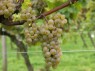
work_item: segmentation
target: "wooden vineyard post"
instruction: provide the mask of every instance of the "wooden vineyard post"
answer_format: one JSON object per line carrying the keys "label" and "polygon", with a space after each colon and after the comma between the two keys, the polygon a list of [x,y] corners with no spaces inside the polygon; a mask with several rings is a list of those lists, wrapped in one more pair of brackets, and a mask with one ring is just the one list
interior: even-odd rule
{"label": "wooden vineyard post", "polygon": [[[6,42],[6,38],[3,34],[2,37],[2,71],[7,71],[7,53]],[[3,31],[5,31],[4,27],[2,30]]]}

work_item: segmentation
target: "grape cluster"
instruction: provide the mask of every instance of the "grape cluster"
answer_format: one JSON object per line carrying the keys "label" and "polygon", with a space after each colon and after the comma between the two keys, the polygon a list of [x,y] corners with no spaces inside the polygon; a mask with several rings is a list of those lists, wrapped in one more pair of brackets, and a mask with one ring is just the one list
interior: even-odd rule
{"label": "grape cluster", "polygon": [[31,45],[31,44],[34,45],[39,41],[39,31],[37,26],[34,22],[31,27],[27,28],[29,27],[25,28],[25,32],[24,30],[25,34],[26,42]]}
{"label": "grape cluster", "polygon": [[43,54],[45,58],[46,65],[49,69],[50,67],[57,68],[55,67],[59,64],[62,53],[61,51],[59,39],[62,35],[63,31],[64,24],[67,23],[67,19],[66,21],[65,16],[59,13],[53,15],[45,22],[46,23],[39,26],[34,22],[33,22],[36,18],[36,16],[33,10],[31,9],[33,8],[30,8],[25,11],[22,11],[21,14],[21,18],[24,20],[26,20],[25,25],[25,32],[26,42],[33,45],[34,44],[38,43],[36,42],[41,42],[42,44],[42,48]]}
{"label": "grape cluster", "polygon": [[0,15],[4,15],[5,18],[8,18],[11,14],[12,16],[12,14],[15,10],[16,5],[15,4],[13,1],[14,0],[0,0]]}
{"label": "grape cluster", "polygon": [[59,38],[61,37],[63,31],[63,27],[66,22],[67,24],[67,19],[66,21],[65,16],[58,13],[54,15],[45,23],[45,24],[41,26],[40,31],[40,35],[43,37],[39,39],[42,39],[43,44],[42,42],[42,48],[46,63],[47,67],[51,67],[52,65],[53,68],[57,68],[56,67],[59,63],[60,62],[60,58],[62,54],[60,46]]}
{"label": "grape cluster", "polygon": [[53,68],[57,68],[55,67],[59,64],[61,55],[62,55],[61,49],[59,45],[59,42],[57,41],[50,41],[52,42],[47,43],[49,42],[45,42],[41,45],[43,45],[43,48],[42,48],[45,59],[46,65],[47,67],[51,67],[52,65]]}
{"label": "grape cluster", "polygon": [[26,21],[24,25],[25,26],[24,30],[26,41],[28,44],[32,44],[32,45],[36,43],[37,43],[38,39],[39,41],[38,35],[39,37],[39,32],[38,28],[39,28],[34,21],[35,21],[36,17],[36,15],[35,10],[34,10],[30,7],[28,7],[25,11],[24,8],[21,12],[21,19]]}
{"label": "grape cluster", "polygon": [[33,22],[36,18],[35,10],[34,10],[30,7],[26,8],[28,9],[22,9],[21,12],[21,18],[22,20],[26,20],[27,22],[26,21],[27,24],[32,23],[32,20]]}

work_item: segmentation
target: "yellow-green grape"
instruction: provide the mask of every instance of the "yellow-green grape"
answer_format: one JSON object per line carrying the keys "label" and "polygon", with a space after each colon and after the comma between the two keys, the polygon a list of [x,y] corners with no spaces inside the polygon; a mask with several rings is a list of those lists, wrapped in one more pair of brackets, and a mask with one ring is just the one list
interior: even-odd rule
{"label": "yellow-green grape", "polygon": [[53,34],[51,32],[48,36],[49,39],[53,38]]}
{"label": "yellow-green grape", "polygon": [[27,19],[31,18],[31,14],[30,13],[26,13],[26,17]]}
{"label": "yellow-green grape", "polygon": [[30,32],[31,37],[32,36],[34,35],[34,31],[32,29]]}
{"label": "yellow-green grape", "polygon": [[62,29],[58,28],[57,29],[57,34],[62,34]]}
{"label": "yellow-green grape", "polygon": [[61,55],[57,53],[54,57],[55,58],[59,58],[60,56]]}
{"label": "yellow-green grape", "polygon": [[35,14],[33,17],[32,15],[32,20],[35,20],[36,18]]}
{"label": "yellow-green grape", "polygon": [[2,6],[2,10],[5,10],[6,8],[6,6]]}
{"label": "yellow-green grape", "polygon": [[27,10],[24,9],[26,13],[28,13],[32,12],[32,8],[30,7],[28,7]]}
{"label": "yellow-green grape", "polygon": [[60,17],[62,21],[63,20],[65,19],[65,15],[61,15]]}
{"label": "yellow-green grape", "polygon": [[51,49],[50,51],[51,55],[55,55],[56,54],[56,50],[55,49]]}
{"label": "yellow-green grape", "polygon": [[43,51],[44,53],[49,51],[50,50],[46,47],[43,47]]}
{"label": "yellow-green grape", "polygon": [[2,1],[1,0],[0,3],[0,9],[3,5]]}
{"label": "yellow-green grape", "polygon": [[27,22],[30,23],[33,21],[29,18],[28,20],[27,18]]}
{"label": "yellow-green grape", "polygon": [[47,31],[49,28],[48,24],[46,24],[42,27],[45,28]]}
{"label": "yellow-green grape", "polygon": [[[12,16],[12,14],[15,10],[16,5],[15,4],[13,1],[14,0],[2,0],[4,1],[0,1],[0,15],[4,15],[5,18],[8,18],[11,14]],[[3,13],[2,14],[2,12],[3,12]]]}
{"label": "yellow-green grape", "polygon": [[24,21],[26,19],[26,15],[25,14],[21,14],[21,17]]}
{"label": "yellow-green grape", "polygon": [[24,30],[25,34],[29,34],[29,32],[28,28],[25,28]]}
{"label": "yellow-green grape", "polygon": [[48,24],[54,24],[54,22],[51,18],[48,22]]}
{"label": "yellow-green grape", "polygon": [[50,46],[48,47],[50,50],[54,48],[54,46]]}
{"label": "yellow-green grape", "polygon": [[7,18],[10,16],[7,14],[5,14],[4,17]]}
{"label": "yellow-green grape", "polygon": [[57,50],[59,49],[59,46],[57,46],[53,47]]}
{"label": "yellow-green grape", "polygon": [[53,66],[52,65],[52,62],[48,62],[45,64],[49,67]]}
{"label": "yellow-green grape", "polygon": [[44,60],[47,62],[51,62],[51,57],[49,57]]}
{"label": "yellow-green grape", "polygon": [[7,5],[8,2],[5,0],[3,1],[3,5]]}
{"label": "yellow-green grape", "polygon": [[38,42],[38,38],[36,38],[34,39],[33,40],[35,44]]}
{"label": "yellow-green grape", "polygon": [[53,16],[54,21],[55,20],[60,18],[58,17],[60,16],[57,15]]}
{"label": "yellow-green grape", "polygon": [[58,18],[59,19],[55,19],[55,24],[60,24],[61,20]]}
{"label": "yellow-green grape", "polygon": [[26,13],[26,9],[23,9],[21,12],[21,14],[25,14]]}
{"label": "yellow-green grape", "polygon": [[4,12],[4,14],[9,14],[9,10],[7,9],[5,9]]}
{"label": "yellow-green grape", "polygon": [[55,45],[55,41],[51,41],[50,44],[51,46]]}
{"label": "yellow-green grape", "polygon": [[3,15],[4,14],[3,10],[0,10],[0,15]]}
{"label": "yellow-green grape", "polygon": [[36,34],[40,35],[39,34],[40,32],[38,29],[38,27],[35,33]]}
{"label": "yellow-green grape", "polygon": [[42,43],[42,47],[44,47],[48,44],[45,42],[44,42]]}
{"label": "yellow-green grape", "polygon": [[45,54],[45,57],[50,57],[51,55],[51,53],[49,52],[45,52],[44,56]]}
{"label": "yellow-green grape", "polygon": [[43,41],[46,40],[47,40],[47,36],[45,35],[43,35],[42,39],[43,37]]}
{"label": "yellow-green grape", "polygon": [[46,34],[46,30],[43,28],[40,29],[41,34]]}
{"label": "yellow-green grape", "polygon": [[64,23],[67,23],[67,19],[64,19]]}
{"label": "yellow-green grape", "polygon": [[14,12],[14,9],[11,7],[8,8],[9,12]]}
{"label": "yellow-green grape", "polygon": [[51,58],[52,65],[54,62],[55,64],[55,58]]}
{"label": "yellow-green grape", "polygon": [[57,58],[56,61],[57,65],[60,61],[60,58]]}
{"label": "yellow-green grape", "polygon": [[32,44],[32,39],[30,38],[26,38],[26,41],[28,44]]}
{"label": "yellow-green grape", "polygon": [[34,34],[34,38],[32,39],[36,39],[38,35],[39,34]]}

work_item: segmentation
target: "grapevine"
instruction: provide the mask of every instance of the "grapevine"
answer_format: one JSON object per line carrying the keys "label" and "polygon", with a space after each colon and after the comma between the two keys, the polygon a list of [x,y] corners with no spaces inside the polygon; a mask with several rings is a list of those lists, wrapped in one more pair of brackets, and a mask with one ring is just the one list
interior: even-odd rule
{"label": "grapevine", "polygon": [[[26,9],[22,9],[21,7],[22,6],[17,4],[21,4],[24,3],[24,0],[19,0],[21,1],[16,2],[16,0],[0,0],[0,22],[0,26],[2,26],[1,24],[3,24],[5,26],[10,26],[14,28],[13,26],[16,25],[23,25],[23,32],[24,30],[23,34],[25,38],[25,42],[29,45],[34,45],[38,43],[39,41],[41,44],[42,50],[44,58],[44,59],[46,66],[48,69],[52,67],[52,68],[56,68],[60,62],[62,54],[62,52],[60,46],[60,42],[59,40],[62,35],[64,31],[64,26],[67,22],[67,20],[63,14],[59,13],[54,13],[55,12],[71,4],[72,1],[72,4],[76,2],[77,1],[79,0],[70,0],[58,7],[51,10],[47,12],[43,13],[45,9],[44,8],[44,4],[45,4],[42,0],[41,3],[37,3],[38,5],[34,4],[30,6],[30,4]],[[36,21],[39,19],[42,19],[43,20],[42,25],[37,25]],[[39,12],[40,8],[42,8],[40,5],[43,4],[43,10],[41,13]],[[16,29],[21,28],[20,26],[15,26]],[[14,14],[19,15],[19,17],[15,17]],[[35,8],[37,5],[38,9],[36,11]],[[9,30],[4,27],[6,30],[11,31]],[[14,32],[13,29],[12,32]],[[53,12],[54,14],[52,14]],[[35,1],[34,2],[35,4]],[[48,16],[49,15],[51,16]]]}

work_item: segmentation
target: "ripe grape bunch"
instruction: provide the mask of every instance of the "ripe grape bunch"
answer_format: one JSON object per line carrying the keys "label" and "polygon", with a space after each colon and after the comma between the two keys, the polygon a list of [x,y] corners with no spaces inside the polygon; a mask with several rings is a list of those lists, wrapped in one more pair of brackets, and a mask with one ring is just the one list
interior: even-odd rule
{"label": "ripe grape bunch", "polygon": [[48,19],[47,20],[44,24],[40,25],[40,26],[35,23],[34,20],[36,20],[36,17],[34,9],[33,11],[32,8],[29,8],[25,11],[24,9],[21,13],[21,18],[24,20],[26,20],[25,25],[25,34],[26,42],[30,44],[36,44],[37,42],[41,42],[42,44],[42,48],[43,54],[45,58],[46,65],[49,69],[50,67],[57,68],[55,67],[59,64],[62,53],[61,51],[59,39],[62,35],[63,31],[64,24],[67,23],[67,19],[66,21],[65,16],[59,13],[53,15]]}
{"label": "ripe grape bunch", "polygon": [[30,7],[28,7],[25,11],[24,8],[21,12],[21,19],[26,21],[24,25],[24,30],[26,42],[29,44],[34,44],[38,42],[39,41],[38,37],[39,33],[38,27],[34,21],[36,20],[36,15],[35,10],[34,10]]}
{"label": "ripe grape bunch", "polygon": [[63,32],[63,28],[65,23],[67,23],[67,19],[66,21],[65,16],[59,13],[55,14],[45,23],[47,24],[44,24],[43,29],[41,27],[41,30],[42,34],[41,32],[43,40],[42,47],[43,53],[44,55],[47,68],[51,67],[52,65],[53,68],[57,68],[55,67],[59,64],[62,53],[61,51],[59,39],[61,36]]}
{"label": "ripe grape bunch", "polygon": [[11,14],[12,16],[12,14],[15,10],[16,5],[15,4],[13,1],[14,0],[0,0],[0,15],[4,15],[5,18],[8,18]]}

